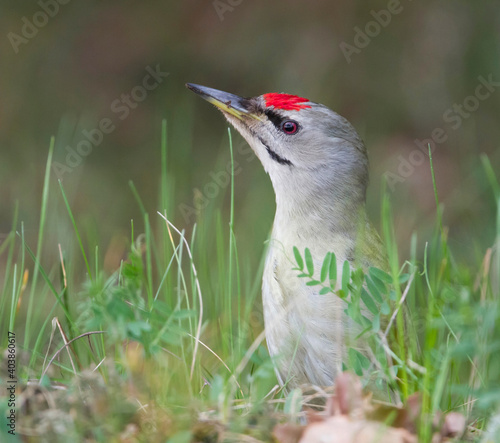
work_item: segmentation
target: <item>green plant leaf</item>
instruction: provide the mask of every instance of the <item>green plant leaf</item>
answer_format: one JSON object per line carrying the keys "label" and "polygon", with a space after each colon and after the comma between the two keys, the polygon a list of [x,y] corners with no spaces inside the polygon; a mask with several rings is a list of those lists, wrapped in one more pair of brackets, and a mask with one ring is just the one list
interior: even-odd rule
{"label": "green plant leaf", "polygon": [[300,253],[297,247],[295,246],[294,245],[293,250],[294,256],[299,269],[302,270],[303,270],[304,266],[304,263]]}
{"label": "green plant leaf", "polygon": [[324,287],[320,290],[319,294],[321,295],[325,295],[333,291],[332,290],[330,287]]}
{"label": "green plant leaf", "polygon": [[393,281],[392,277],[384,271],[380,269],[374,267],[370,267],[369,272],[370,276],[374,277],[384,282],[391,284]]}
{"label": "green plant leaf", "polygon": [[363,376],[363,369],[367,369],[370,365],[370,361],[362,354],[358,351],[350,347],[348,353],[349,358],[349,362],[350,362],[355,373],[359,376]]}
{"label": "green plant leaf", "polygon": [[363,280],[364,282],[365,275],[362,269],[361,268],[357,268],[352,271],[351,276],[352,284],[353,282],[354,287],[359,288],[363,285]]}
{"label": "green plant leaf", "polygon": [[335,253],[331,252],[330,262],[329,271],[330,286],[335,286],[337,279],[337,262],[336,258]]}
{"label": "green plant leaf", "polygon": [[348,303],[348,308],[344,311],[348,317],[349,317],[354,321],[359,324],[363,324],[361,319],[362,317],[359,305],[360,304],[351,302],[352,303]]}
{"label": "green plant leaf", "polygon": [[375,315],[379,314],[379,310],[375,302],[368,292],[363,288],[362,287],[361,294],[361,298],[363,302],[370,312],[371,312]]}
{"label": "green plant leaf", "polygon": [[311,276],[312,277],[314,273],[314,265],[312,256],[310,251],[309,248],[305,248],[305,254],[304,259],[305,257],[306,266],[310,277]]}
{"label": "green plant leaf", "polygon": [[390,308],[389,304],[385,301],[383,301],[381,305],[380,310],[381,314],[386,315],[388,315],[390,312]]}
{"label": "green plant leaf", "polygon": [[369,292],[372,296],[377,302],[382,303],[383,299],[379,290],[379,289],[372,279],[367,275],[365,277],[366,284],[369,291]]}
{"label": "green plant leaf", "polygon": [[362,376],[362,369],[361,364],[358,358],[357,354],[355,350],[351,348],[349,348],[348,353],[350,365],[354,371],[358,376]]}
{"label": "green plant leaf", "polygon": [[331,258],[331,254],[329,251],[326,255],[322,265],[320,276],[321,283],[322,282],[324,282],[328,276]]}
{"label": "green plant leaf", "polygon": [[360,361],[363,368],[364,369],[368,369],[370,366],[370,360],[364,355],[358,351],[355,351],[358,353],[358,357]]}
{"label": "green plant leaf", "polygon": [[361,318],[361,324],[366,328],[368,328],[365,331],[360,334],[361,335],[365,332],[366,332],[370,329],[371,329],[372,322],[373,321],[362,315]]}
{"label": "green plant leaf", "polygon": [[48,389],[52,387],[51,382],[51,381],[48,375],[45,374],[40,380],[39,383],[39,385],[43,387]]}
{"label": "green plant leaf", "polygon": [[405,273],[399,276],[398,280],[400,284],[406,283],[409,279],[411,274]]}
{"label": "green plant leaf", "polygon": [[351,274],[349,262],[346,259],[343,264],[342,275],[342,285],[341,283],[342,290],[347,295],[349,291],[348,286],[351,278]]}
{"label": "green plant leaf", "polygon": [[311,280],[306,283],[307,286],[315,286],[321,284],[321,282],[317,280]]}
{"label": "green plant leaf", "polygon": [[372,328],[373,332],[377,333],[380,329],[380,315],[375,315],[372,322]]}
{"label": "green plant leaf", "polygon": [[150,331],[152,329],[150,324],[143,321],[135,321],[127,323],[127,329],[132,336],[136,338],[140,338],[142,334],[143,331],[146,332]]}

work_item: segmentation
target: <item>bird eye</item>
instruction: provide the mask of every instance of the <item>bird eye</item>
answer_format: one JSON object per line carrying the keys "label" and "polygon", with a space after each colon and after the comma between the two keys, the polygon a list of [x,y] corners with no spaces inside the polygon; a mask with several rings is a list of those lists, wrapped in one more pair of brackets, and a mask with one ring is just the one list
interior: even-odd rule
{"label": "bird eye", "polygon": [[282,131],[287,134],[290,135],[295,134],[298,130],[299,126],[298,123],[292,120],[288,120],[284,122],[283,122],[281,126]]}

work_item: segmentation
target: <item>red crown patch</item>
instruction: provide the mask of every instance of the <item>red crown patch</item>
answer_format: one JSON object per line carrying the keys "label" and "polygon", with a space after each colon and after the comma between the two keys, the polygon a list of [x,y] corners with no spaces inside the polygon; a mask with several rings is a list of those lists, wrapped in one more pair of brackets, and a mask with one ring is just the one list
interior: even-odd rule
{"label": "red crown patch", "polygon": [[290,110],[298,110],[306,108],[311,108],[311,106],[303,104],[304,102],[308,102],[308,99],[289,94],[275,93],[268,93],[263,95],[266,105],[266,107],[272,106],[277,109]]}

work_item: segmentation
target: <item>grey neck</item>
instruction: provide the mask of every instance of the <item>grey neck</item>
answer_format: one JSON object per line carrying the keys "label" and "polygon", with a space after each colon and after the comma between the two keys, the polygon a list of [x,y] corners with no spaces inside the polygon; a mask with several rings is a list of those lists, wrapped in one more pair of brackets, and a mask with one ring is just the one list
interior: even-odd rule
{"label": "grey neck", "polygon": [[273,179],[273,185],[275,190],[277,207],[274,225],[274,234],[279,237],[294,233],[298,238],[309,239],[326,240],[330,235],[355,233],[359,226],[360,215],[364,218],[365,210],[365,188],[343,179],[341,184],[335,179],[327,180],[318,177],[314,178],[314,174],[301,174],[308,177],[302,177],[298,174],[293,180],[287,180],[287,186],[282,185],[283,179],[276,183]]}

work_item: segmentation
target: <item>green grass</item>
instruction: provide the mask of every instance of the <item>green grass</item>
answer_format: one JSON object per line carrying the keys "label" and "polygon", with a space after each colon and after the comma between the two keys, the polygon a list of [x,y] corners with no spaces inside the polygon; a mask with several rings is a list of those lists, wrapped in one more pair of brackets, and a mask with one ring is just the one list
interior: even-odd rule
{"label": "green grass", "polygon": [[[160,154],[158,207],[147,211],[134,184],[130,183],[130,201],[138,204],[143,218],[131,222],[128,252],[112,273],[104,271],[105,248],[81,229],[80,215],[72,211],[62,182],[54,183],[50,176],[54,139],[50,145],[42,194],[39,231],[35,250],[25,240],[24,225],[15,209],[11,232],[0,246],[5,275],[0,306],[1,348],[7,345],[6,331],[15,331],[17,346],[17,375],[20,381],[40,380],[43,396],[30,387],[19,397],[36,405],[17,420],[35,436],[26,441],[116,441],[128,431],[138,441],[189,441],[195,434],[199,441],[209,441],[214,428],[205,424],[216,422],[235,433],[244,433],[268,442],[274,422],[296,419],[303,398],[294,390],[287,396],[279,389],[265,344],[260,308],[260,284],[263,266],[249,266],[234,234],[235,212],[234,162],[231,135],[228,142],[234,172],[229,187],[230,212],[223,212],[215,200],[198,216],[195,226],[176,226],[171,217],[176,205],[168,161],[167,126],[163,121]],[[351,371],[375,370],[384,377],[403,402],[418,391],[423,397],[418,431],[419,441],[430,442],[433,418],[439,410],[464,412],[473,428],[483,429],[491,413],[500,407],[500,260],[494,258],[500,244],[500,186],[488,158],[481,158],[497,209],[496,239],[476,263],[459,263],[452,253],[434,179],[437,217],[434,237],[427,239],[410,238],[410,257],[403,259],[398,254],[389,196],[384,194],[382,206],[382,229],[390,264],[387,273],[373,268],[366,275],[354,269],[350,280],[343,281],[340,295],[349,301],[348,313],[367,327],[365,333],[372,337],[375,361],[365,361],[355,353],[351,353]],[[59,261],[44,262],[44,248],[58,248],[47,244],[47,214],[58,209],[57,217],[74,232],[72,242],[59,243],[61,252]],[[307,251],[294,251],[300,276],[324,287],[323,295],[333,291],[337,270],[332,268],[332,254],[326,257],[319,281],[313,279],[312,261]],[[361,304],[383,312],[367,324],[360,316]],[[384,343],[380,316],[394,317]],[[425,246],[423,257],[417,254],[419,243]],[[405,310],[411,319],[410,326],[405,326]],[[3,415],[7,401],[0,398]],[[56,408],[57,418],[46,412]],[[0,381],[7,381],[3,370]]]}

